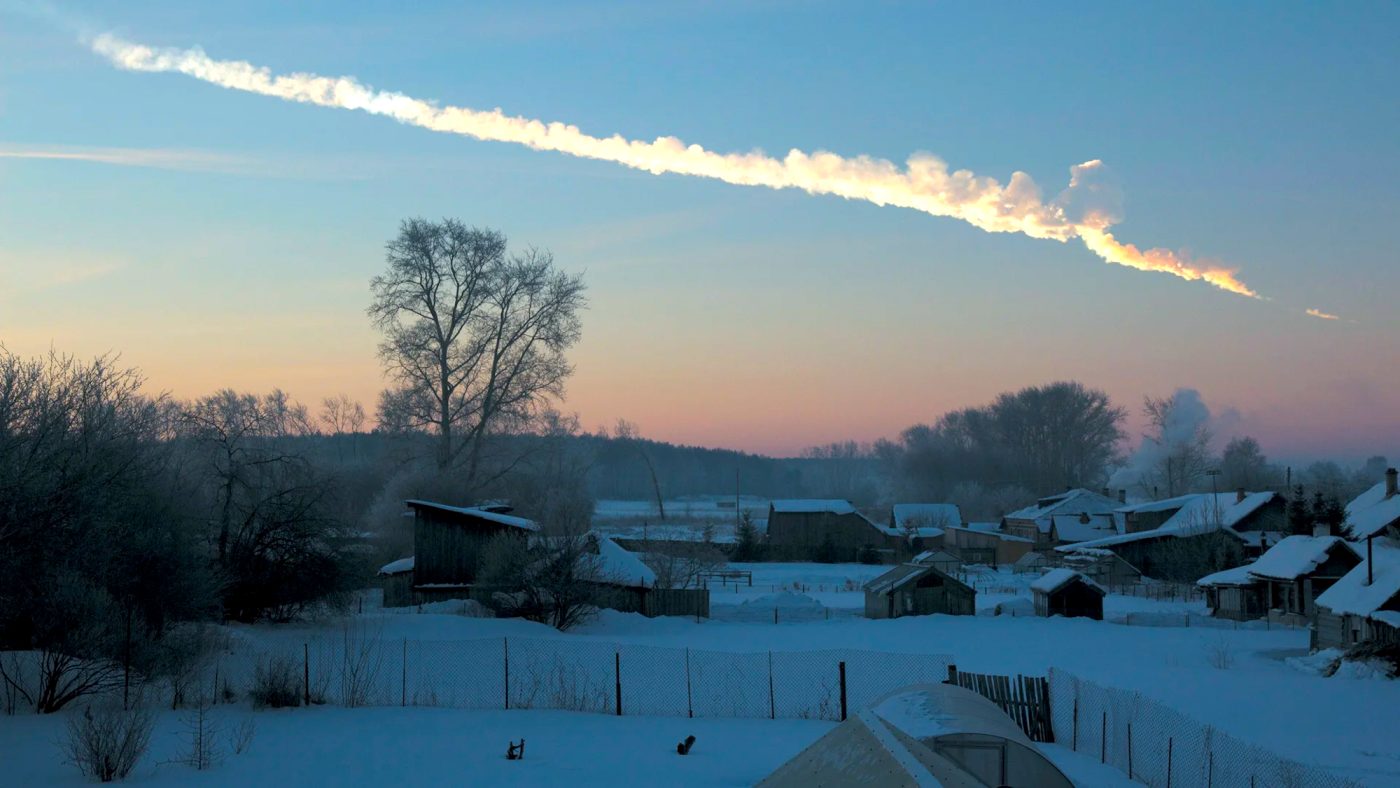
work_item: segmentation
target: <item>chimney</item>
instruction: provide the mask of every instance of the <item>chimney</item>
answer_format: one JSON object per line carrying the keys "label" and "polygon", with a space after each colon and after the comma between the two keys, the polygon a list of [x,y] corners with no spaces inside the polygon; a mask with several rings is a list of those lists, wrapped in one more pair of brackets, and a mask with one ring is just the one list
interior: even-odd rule
{"label": "chimney", "polygon": [[1244,487],[1239,487],[1236,491],[1236,503],[1242,503],[1245,499],[1248,496]]}
{"label": "chimney", "polygon": [[1126,489],[1119,489],[1117,492],[1117,499],[1120,504],[1126,504]]}
{"label": "chimney", "polygon": [[1385,470],[1385,495],[1386,499],[1393,497],[1397,494],[1397,475],[1400,474],[1395,467]]}

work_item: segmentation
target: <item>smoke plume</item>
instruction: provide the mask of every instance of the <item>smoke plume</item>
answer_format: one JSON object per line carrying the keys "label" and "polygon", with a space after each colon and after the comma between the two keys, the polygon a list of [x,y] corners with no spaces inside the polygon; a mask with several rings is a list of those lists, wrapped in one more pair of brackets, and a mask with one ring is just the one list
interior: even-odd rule
{"label": "smoke plume", "polygon": [[789,188],[923,211],[930,215],[956,218],[988,232],[1008,232],[1064,242],[1077,238],[1106,262],[1141,270],[1167,273],[1190,281],[1203,281],[1228,292],[1255,298],[1260,296],[1236,277],[1234,270],[1160,248],[1144,249],[1117,240],[1108,229],[1119,220],[1116,206],[1105,206],[1103,197],[1112,192],[1100,183],[1104,165],[1096,160],[1072,167],[1069,188],[1049,202],[1029,175],[1015,171],[1006,184],[965,170],[950,171],[947,163],[930,154],[916,153],[901,167],[890,161],[863,156],[848,158],[829,152],[792,150],[780,159],[758,152],[720,154],[670,136],[648,141],[588,135],[573,125],[505,115],[500,109],[486,111],[436,104],[399,93],[375,90],[351,78],[298,73],[279,75],[246,62],[214,60],[201,49],[152,48],[105,34],[92,39],[91,48],[120,68],[137,71],[181,73],[219,86],[303,103],[368,112],[422,128],[611,162],[656,174],[670,173],[710,178],[738,185]]}

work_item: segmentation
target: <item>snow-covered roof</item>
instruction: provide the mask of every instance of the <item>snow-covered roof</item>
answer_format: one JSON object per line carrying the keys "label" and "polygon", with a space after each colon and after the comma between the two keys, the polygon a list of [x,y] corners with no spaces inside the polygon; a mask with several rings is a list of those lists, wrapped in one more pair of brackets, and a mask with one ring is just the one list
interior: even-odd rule
{"label": "snow-covered roof", "polygon": [[1057,568],[1049,571],[1034,581],[1031,585],[1031,590],[1043,593],[1054,593],[1077,579],[1097,590],[1102,594],[1107,592],[1103,588],[1083,574],[1072,569],[1066,568]]}
{"label": "snow-covered roof", "polygon": [[977,527],[989,524],[974,523],[970,523],[965,526],[959,527],[950,527],[949,530],[974,533],[994,537],[1003,541],[1023,542],[1029,543],[1034,541],[1028,538],[1010,534],[999,531],[994,528]]}
{"label": "snow-covered roof", "polygon": [[1400,520],[1400,494],[1386,497],[1386,485],[1382,481],[1364,492],[1349,503],[1346,508],[1346,526],[1352,538],[1360,540],[1381,534],[1387,526]]}
{"label": "snow-covered roof", "polygon": [[[1375,618],[1377,614],[1394,613],[1380,609],[1400,596],[1400,546],[1387,539],[1376,539],[1371,546],[1373,564],[1370,569],[1371,583],[1367,585],[1368,567],[1365,560],[1316,598],[1316,603],[1335,612]],[[1380,620],[1388,620],[1391,615],[1384,615]]]}
{"label": "snow-covered roof", "polygon": [[1199,579],[1196,584],[1203,587],[1212,586],[1247,586],[1259,582],[1258,578],[1253,577],[1250,572],[1252,564],[1246,564],[1241,566],[1213,573]]}
{"label": "snow-covered roof", "polygon": [[398,559],[387,564],[380,568],[378,574],[383,575],[391,575],[409,572],[414,569],[415,561],[415,556],[411,556]]}
{"label": "snow-covered roof", "polygon": [[922,564],[955,563],[962,563],[961,558],[943,550],[930,550],[919,553],[911,559],[911,563]]}
{"label": "snow-covered roof", "polygon": [[1249,566],[1249,574],[1262,578],[1280,580],[1293,580],[1311,573],[1326,561],[1337,549],[1357,556],[1355,549],[1343,539],[1333,536],[1290,535],[1271,548]]}
{"label": "snow-covered roof", "polygon": [[657,580],[655,572],[635,554],[621,547],[609,537],[595,532],[592,536],[597,546],[599,561],[599,571],[604,579],[629,586],[654,586]]}
{"label": "snow-covered roof", "polygon": [[1235,493],[1205,494],[1193,494],[1117,509],[1118,514],[1176,511],[1156,529],[1125,533],[1054,548],[1062,553],[1085,547],[1106,547],[1166,537],[1194,536],[1222,529],[1237,537],[1241,536],[1232,529],[1249,515],[1275,498],[1275,492],[1247,493],[1241,501]]}
{"label": "snow-covered roof", "polygon": [[921,577],[932,567],[918,564],[902,564],[894,567],[866,583],[863,588],[864,591],[879,594],[887,593]]}
{"label": "snow-covered roof", "polygon": [[1053,515],[1049,518],[1060,541],[1069,542],[1082,542],[1118,534],[1112,513],[1094,514],[1076,514]]}
{"label": "snow-covered roof", "polygon": [[529,531],[539,531],[539,525],[528,519],[506,514],[499,510],[506,508],[501,506],[493,505],[489,507],[460,507],[423,500],[408,500],[405,504],[415,508],[426,508],[463,515]]}
{"label": "snow-covered roof", "polygon": [[962,524],[960,510],[956,504],[946,503],[896,503],[892,509],[892,519],[895,528],[901,530],[911,525],[921,529],[929,527],[934,531],[943,526],[958,526]]}
{"label": "snow-covered roof", "polygon": [[1029,520],[1038,520],[1055,514],[1108,513],[1121,504],[1116,500],[1084,488],[1078,488],[1040,499],[1034,504],[1012,512],[1006,515],[1006,519]]}
{"label": "snow-covered roof", "polygon": [[819,513],[846,514],[855,512],[855,508],[850,501],[842,499],[779,499],[771,501],[772,511],[782,513]]}

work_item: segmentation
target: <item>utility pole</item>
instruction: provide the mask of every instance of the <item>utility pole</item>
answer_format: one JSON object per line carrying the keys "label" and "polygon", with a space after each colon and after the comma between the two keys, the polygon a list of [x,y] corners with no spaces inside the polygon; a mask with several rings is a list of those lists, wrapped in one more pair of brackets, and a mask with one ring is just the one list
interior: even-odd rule
{"label": "utility pole", "polygon": [[1212,483],[1212,501],[1215,513],[1215,524],[1220,525],[1223,519],[1218,495],[1217,484],[1217,478],[1221,473],[1221,469],[1211,469],[1206,471],[1206,474],[1211,477]]}

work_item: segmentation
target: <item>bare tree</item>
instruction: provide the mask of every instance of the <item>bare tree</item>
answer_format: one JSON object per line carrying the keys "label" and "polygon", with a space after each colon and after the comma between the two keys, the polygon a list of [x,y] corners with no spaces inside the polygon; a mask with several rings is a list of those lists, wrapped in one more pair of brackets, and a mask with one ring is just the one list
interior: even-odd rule
{"label": "bare tree", "polygon": [[367,418],[363,405],[343,393],[337,396],[323,399],[320,420],[326,431],[332,434],[355,434],[361,431]]}
{"label": "bare tree", "polygon": [[1198,414],[1193,411],[1196,406],[1204,409],[1193,391],[1187,396],[1181,390],[1169,398],[1144,397],[1144,411],[1150,431],[1145,438],[1157,447],[1154,461],[1143,472],[1144,477],[1140,482],[1144,490],[1160,490],[1170,497],[1194,491],[1202,482],[1213,461],[1210,451],[1210,443],[1214,436],[1208,425],[1208,413]]}
{"label": "bare tree", "polygon": [[563,354],[581,337],[579,313],[586,305],[582,278],[558,270],[550,253],[532,248],[508,255],[505,235],[491,230],[470,228],[451,218],[438,223],[412,218],[403,222],[398,235],[386,245],[386,271],[371,281],[373,301],[367,312],[384,336],[379,353],[394,384],[381,400],[381,422],[412,429],[431,430],[438,435],[437,461],[442,468],[462,463],[466,488],[475,490],[483,461],[485,441],[495,432],[520,428],[535,419],[549,398],[560,396],[572,369]]}

